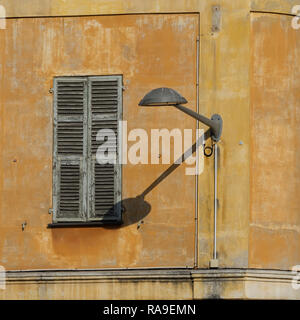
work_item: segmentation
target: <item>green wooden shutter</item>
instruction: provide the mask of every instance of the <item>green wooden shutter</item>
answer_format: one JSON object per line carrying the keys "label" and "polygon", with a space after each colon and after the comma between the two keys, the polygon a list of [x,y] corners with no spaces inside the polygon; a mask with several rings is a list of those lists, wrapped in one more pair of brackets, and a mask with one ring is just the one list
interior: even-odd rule
{"label": "green wooden shutter", "polygon": [[87,182],[87,164],[86,160],[87,156],[87,78],[66,77],[54,78],[54,130],[53,185],[53,222],[72,221],[86,221],[87,202],[86,198]]}
{"label": "green wooden shutter", "polygon": [[[93,221],[114,222],[121,222],[121,167],[119,159],[121,153],[120,150],[121,145],[120,142],[121,137],[119,123],[122,118],[122,76],[100,76],[98,77],[91,77],[88,79],[89,83],[89,100],[88,104],[89,108],[88,127],[89,131],[88,152],[88,164],[89,168],[88,172],[89,190],[89,220]],[[97,134],[100,129],[109,129],[114,131],[117,138],[117,155],[116,164],[99,164],[96,159],[96,154],[99,147],[101,148],[101,142],[96,140]]]}

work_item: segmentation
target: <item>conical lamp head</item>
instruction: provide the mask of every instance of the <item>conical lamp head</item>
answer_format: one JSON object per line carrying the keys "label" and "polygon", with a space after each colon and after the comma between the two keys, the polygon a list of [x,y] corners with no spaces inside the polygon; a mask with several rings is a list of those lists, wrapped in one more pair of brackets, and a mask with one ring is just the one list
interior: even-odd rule
{"label": "conical lamp head", "polygon": [[187,100],[177,92],[174,90],[170,88],[158,88],[153,90],[146,94],[142,100],[140,101],[139,106],[162,106],[171,105],[186,104]]}

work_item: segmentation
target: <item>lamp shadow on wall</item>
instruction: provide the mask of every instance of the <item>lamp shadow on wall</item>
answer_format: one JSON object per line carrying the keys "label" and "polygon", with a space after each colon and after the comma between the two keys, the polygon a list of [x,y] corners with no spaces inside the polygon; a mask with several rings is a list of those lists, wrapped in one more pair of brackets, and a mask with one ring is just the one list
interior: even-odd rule
{"label": "lamp shadow on wall", "polygon": [[[196,151],[197,143],[200,147],[203,137],[205,142],[211,135],[211,131],[209,129],[187,150],[166,170],[155,180],[140,194],[134,198],[126,198],[121,201],[122,213],[122,218],[123,222],[121,225],[113,226],[104,226],[104,228],[114,229],[118,228],[122,228],[139,222],[143,224],[143,219],[150,213],[151,209],[151,204],[145,200],[146,195],[148,194],[174,171],[190,156]],[[179,164],[179,160],[181,160]]]}

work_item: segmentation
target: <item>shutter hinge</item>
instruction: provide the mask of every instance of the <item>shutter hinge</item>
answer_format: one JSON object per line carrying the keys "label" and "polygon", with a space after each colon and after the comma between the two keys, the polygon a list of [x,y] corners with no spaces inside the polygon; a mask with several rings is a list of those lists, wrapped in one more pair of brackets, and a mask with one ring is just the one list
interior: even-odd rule
{"label": "shutter hinge", "polygon": [[125,91],[126,89],[126,88],[123,84],[122,86],[122,90]]}
{"label": "shutter hinge", "polygon": [[49,208],[48,212],[49,214],[53,214],[53,208]]}
{"label": "shutter hinge", "polygon": [[53,94],[54,90],[53,88],[50,88],[49,91],[50,94]]}

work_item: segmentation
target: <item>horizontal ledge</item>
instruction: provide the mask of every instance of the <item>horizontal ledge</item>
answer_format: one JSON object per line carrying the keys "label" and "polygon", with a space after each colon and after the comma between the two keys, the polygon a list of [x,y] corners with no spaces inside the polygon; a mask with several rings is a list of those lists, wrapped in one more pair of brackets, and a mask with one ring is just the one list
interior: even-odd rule
{"label": "horizontal ledge", "polygon": [[[120,299],[122,290],[128,290],[127,300],[146,299],[166,299],[165,292],[171,289],[177,288],[181,299],[209,299],[213,298],[230,299],[300,299],[300,291],[293,290],[292,283],[295,274],[290,270],[254,269],[198,269],[169,267],[158,269],[145,268],[124,270],[104,269],[92,269],[54,270],[15,270],[7,270],[5,276],[7,297],[16,299],[15,291],[16,285],[23,292],[28,293],[31,299],[82,299],[82,293],[87,292],[93,288],[95,293],[89,294],[89,299]],[[44,285],[42,293],[39,289]],[[63,296],[58,293],[61,289]],[[133,284],[135,290],[131,290]],[[112,288],[112,292],[106,288]],[[36,289],[32,291],[33,285]]]}
{"label": "horizontal ledge", "polygon": [[47,228],[75,228],[94,227],[98,227],[115,226],[122,225],[123,221],[105,220],[104,221],[94,222],[63,222],[51,223],[47,225]]}
{"label": "horizontal ledge", "polygon": [[167,267],[163,267],[119,268],[88,269],[53,269],[13,270],[6,270],[6,276],[17,276],[24,277],[22,276],[46,277],[68,277],[81,276],[85,277],[110,276],[114,277],[119,276],[143,276],[141,277],[150,276],[162,276],[189,275],[189,277],[197,278],[201,277],[211,279],[211,278],[246,277],[252,276],[266,278],[280,278],[284,279],[287,277],[293,278],[295,274],[292,270],[260,269],[238,268],[228,268],[210,269],[206,268],[196,269],[192,267]]}
{"label": "horizontal ledge", "polygon": [[203,269],[194,270],[190,268],[172,269],[173,268],[153,270],[149,269],[144,270],[140,269],[132,270],[85,270],[45,271],[37,271],[33,272],[23,271],[6,271],[6,283],[93,283],[128,282],[142,283],[155,281],[166,282],[180,282],[193,283],[196,285],[200,283],[206,284],[213,283],[247,283],[249,284],[254,283],[258,284],[262,283],[275,285],[286,284],[291,284],[295,274],[291,271],[273,270],[230,269],[221,269],[217,270]]}

